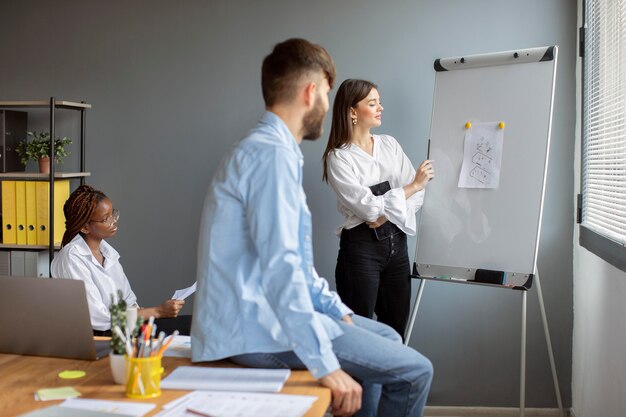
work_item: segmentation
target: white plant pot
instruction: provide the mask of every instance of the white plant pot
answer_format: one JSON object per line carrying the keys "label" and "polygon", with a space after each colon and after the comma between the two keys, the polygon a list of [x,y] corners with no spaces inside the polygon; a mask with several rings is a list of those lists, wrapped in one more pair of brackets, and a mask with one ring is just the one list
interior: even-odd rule
{"label": "white plant pot", "polygon": [[113,379],[116,384],[120,384],[124,385],[126,382],[126,359],[125,355],[115,354],[111,352],[109,356],[110,356],[110,363]]}

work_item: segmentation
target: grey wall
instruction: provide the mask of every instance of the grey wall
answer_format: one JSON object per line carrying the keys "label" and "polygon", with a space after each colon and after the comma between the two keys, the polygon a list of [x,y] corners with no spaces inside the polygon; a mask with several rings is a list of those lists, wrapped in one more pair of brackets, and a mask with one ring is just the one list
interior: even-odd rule
{"label": "grey wall", "polygon": [[[261,60],[277,42],[296,35],[326,45],[338,66],[338,78],[363,77],[379,83],[385,109],[382,131],[396,136],[414,162],[424,159],[430,122],[434,76],[432,65],[434,58],[558,44],[560,48],[552,143],[539,265],[565,404],[570,404],[572,304],[572,272],[574,77],[576,26],[576,2],[567,0],[489,1],[274,1],[230,1],[111,1],[0,1],[0,99],[34,99],[50,97],[87,101],[93,105],[87,116],[89,182],[108,193],[122,214],[119,233],[112,243],[121,251],[123,264],[142,305],[155,304],[194,281],[198,223],[202,202],[212,174],[225,151],[254,124],[263,109],[259,84]],[[411,344],[433,360],[436,371],[430,405],[476,405],[513,406],[517,405],[519,338],[519,295],[433,283],[427,287]],[[305,186],[316,227],[315,244],[317,267],[332,282],[338,241],[332,232],[339,222],[333,193],[321,182],[321,158],[326,140],[304,144]],[[535,289],[529,295],[529,321],[527,405],[537,407],[555,406]],[[60,126],[76,137],[76,124],[66,111]],[[409,250],[413,254],[416,240],[412,239]],[[72,169],[71,159],[63,169]]]}

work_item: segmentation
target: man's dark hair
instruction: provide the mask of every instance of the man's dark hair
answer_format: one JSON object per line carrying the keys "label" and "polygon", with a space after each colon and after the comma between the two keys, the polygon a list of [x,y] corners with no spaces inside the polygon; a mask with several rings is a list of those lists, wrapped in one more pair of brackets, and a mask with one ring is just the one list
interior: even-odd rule
{"label": "man's dark hair", "polygon": [[334,64],[328,52],[321,46],[302,39],[292,38],[276,45],[271,54],[265,57],[262,67],[262,90],[265,103],[267,107],[280,103],[290,102],[296,94],[298,85],[303,76],[312,73],[323,73],[332,89],[336,74]]}

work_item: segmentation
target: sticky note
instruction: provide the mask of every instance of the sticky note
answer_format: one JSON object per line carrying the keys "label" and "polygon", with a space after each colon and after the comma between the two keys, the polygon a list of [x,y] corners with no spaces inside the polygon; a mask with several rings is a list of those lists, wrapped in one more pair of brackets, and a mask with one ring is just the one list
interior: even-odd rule
{"label": "sticky note", "polygon": [[39,389],[35,394],[35,398],[39,401],[43,401],[58,400],[70,398],[75,398],[81,395],[81,393],[75,389],[71,387],[61,387],[57,388],[47,388]]}
{"label": "sticky note", "polygon": [[87,373],[85,371],[77,370],[64,370],[58,374],[59,377],[63,379],[75,379],[84,377]]}

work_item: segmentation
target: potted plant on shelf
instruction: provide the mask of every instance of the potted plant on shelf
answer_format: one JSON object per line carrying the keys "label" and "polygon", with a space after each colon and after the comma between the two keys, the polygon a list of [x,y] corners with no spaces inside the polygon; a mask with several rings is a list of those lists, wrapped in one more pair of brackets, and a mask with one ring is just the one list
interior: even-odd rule
{"label": "potted plant on shelf", "polygon": [[[50,173],[50,134],[46,132],[26,132],[33,139],[29,141],[28,138],[18,144],[15,150],[20,157],[21,163],[25,165],[31,160],[39,162],[39,173]],[[62,163],[62,158],[69,155],[65,147],[73,142],[67,137],[57,138],[54,139],[55,163]]]}

